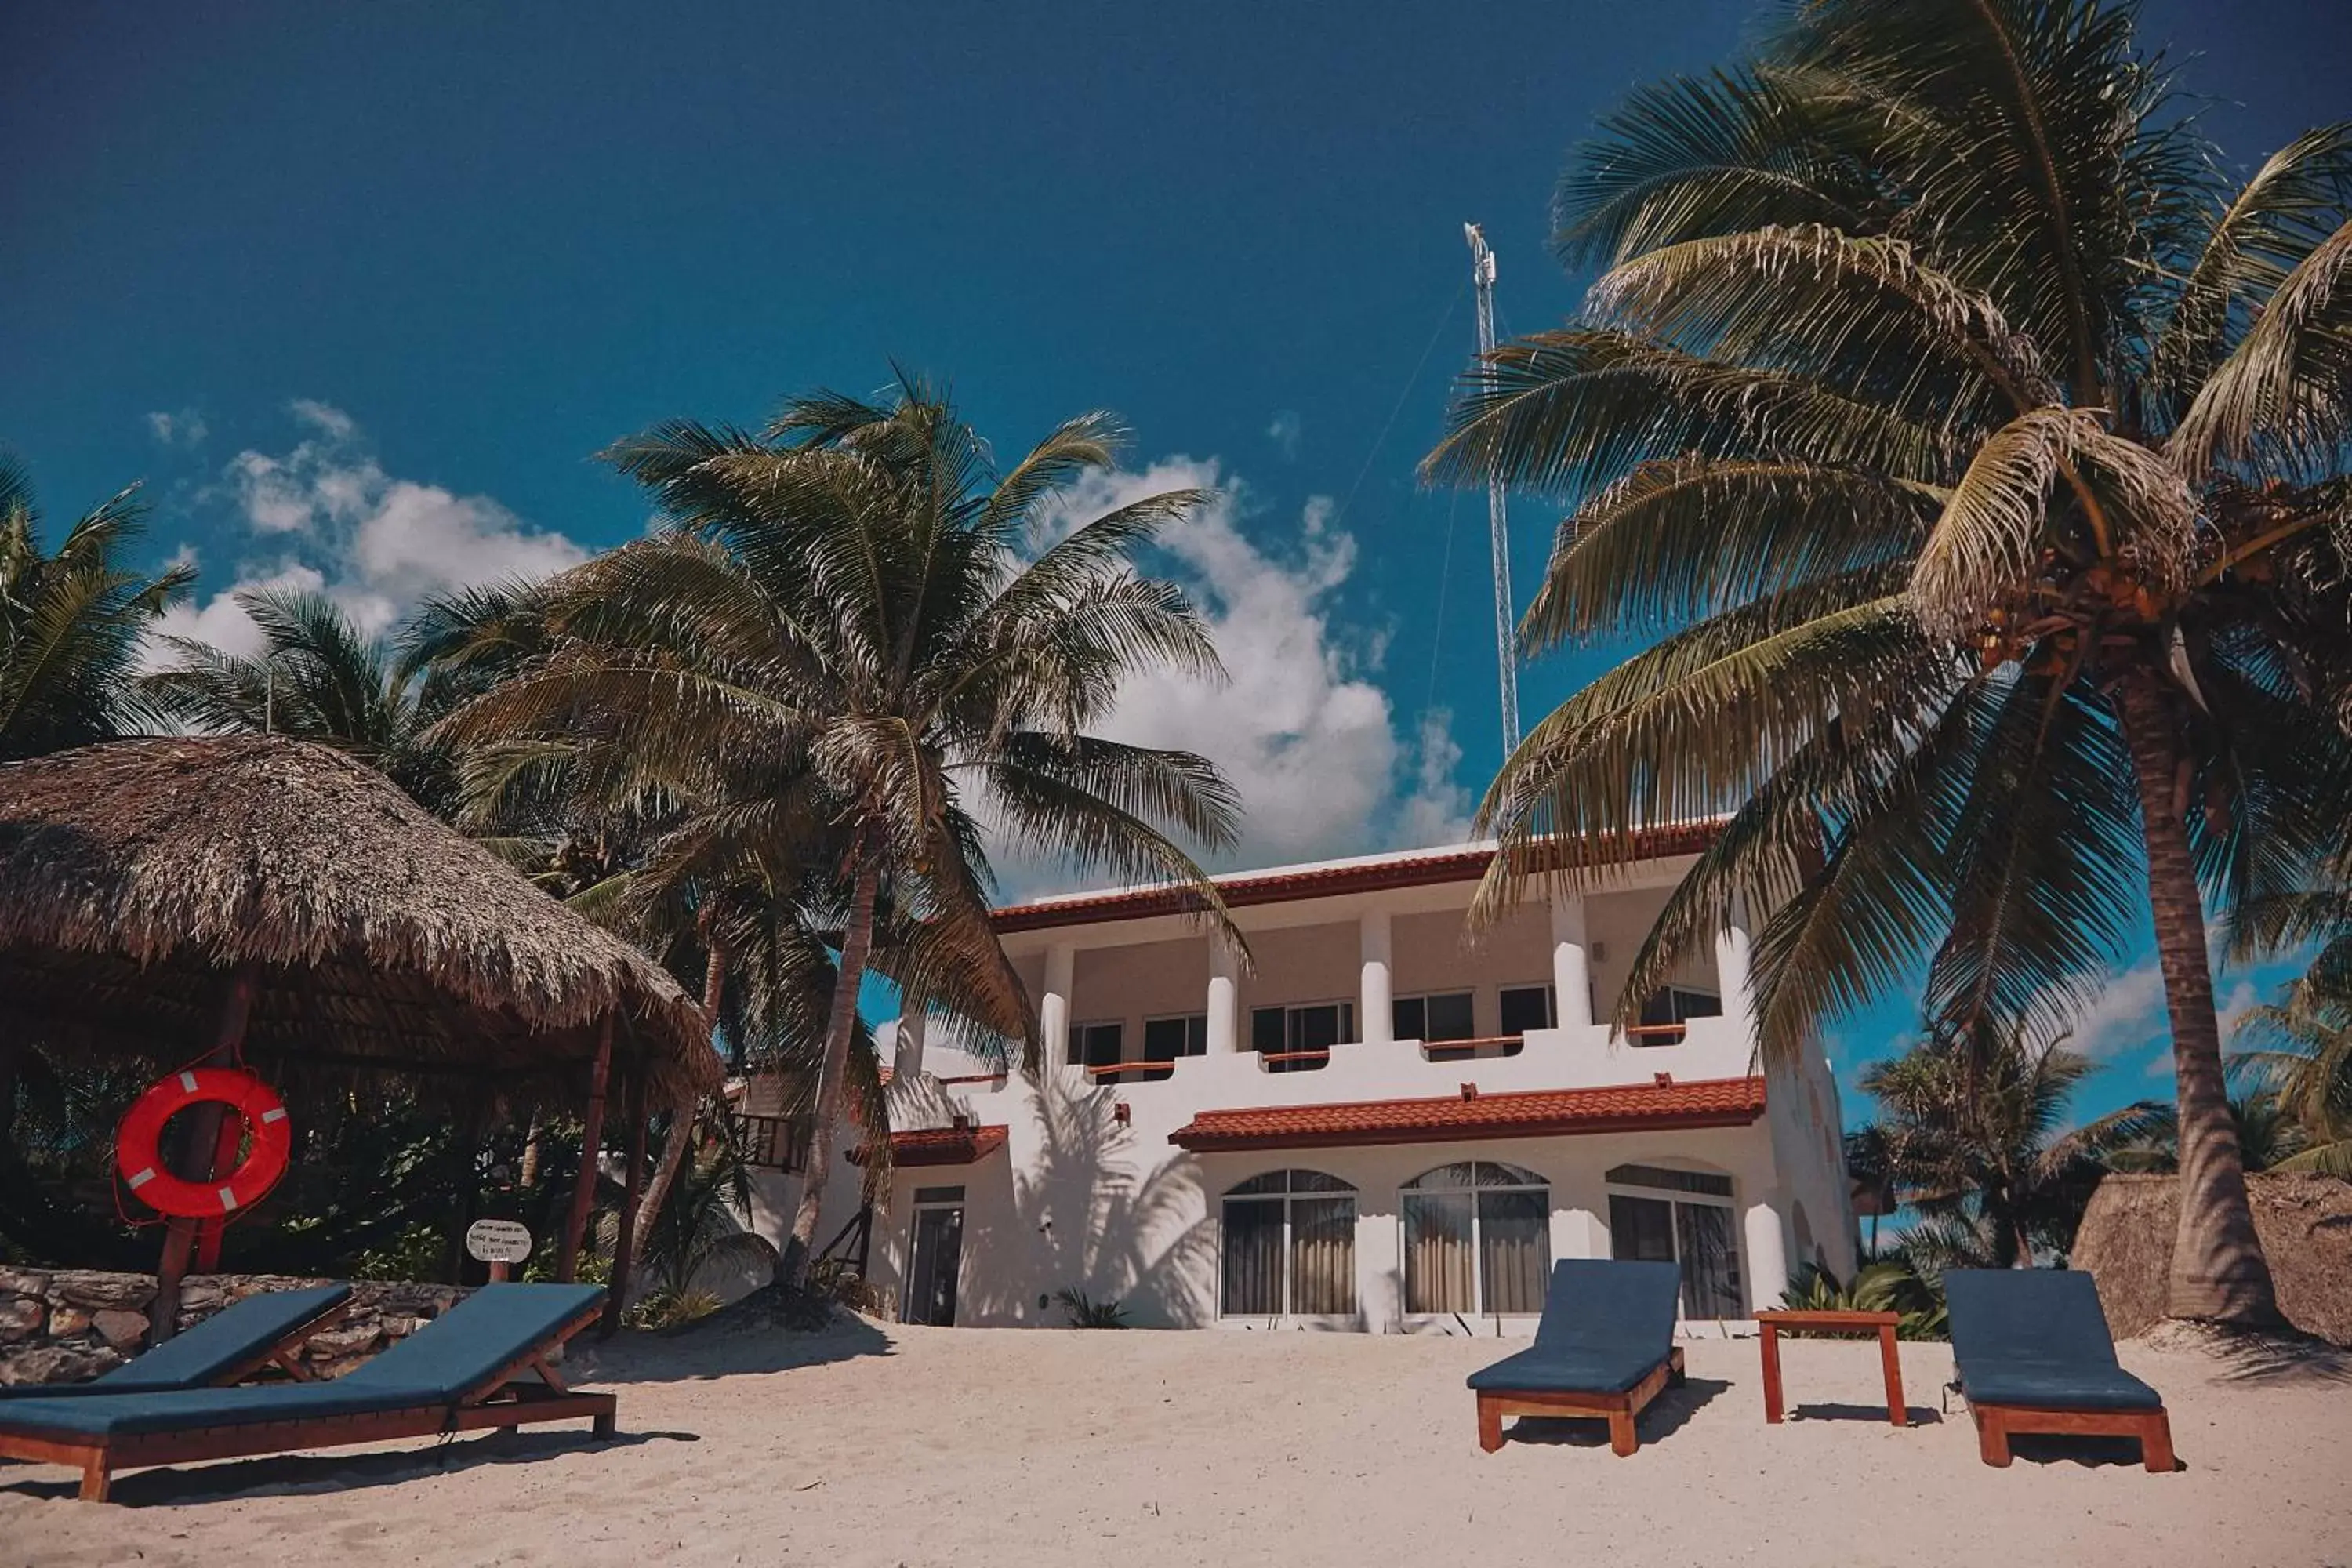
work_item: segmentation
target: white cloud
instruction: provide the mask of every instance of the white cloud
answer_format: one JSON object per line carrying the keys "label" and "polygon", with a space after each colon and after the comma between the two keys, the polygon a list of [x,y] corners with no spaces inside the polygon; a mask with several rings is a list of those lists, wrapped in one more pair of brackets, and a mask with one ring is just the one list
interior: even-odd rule
{"label": "white cloud", "polygon": [[290,412],[300,421],[319,430],[332,441],[347,441],[354,436],[357,426],[352,416],[338,407],[315,399],[296,398],[289,405]]}
{"label": "white cloud", "polygon": [[1297,458],[1303,429],[1300,415],[1296,410],[1283,409],[1275,414],[1266,431],[1267,437],[1272,440],[1286,460],[1293,460]]}
{"label": "white cloud", "polygon": [[2099,998],[2077,1023],[2069,1047],[2096,1059],[2109,1059],[2170,1038],[2164,984],[2158,963],[2152,957],[2112,978]]}
{"label": "white cloud", "polygon": [[1101,731],[1120,742],[1191,750],[1214,761],[1240,793],[1245,813],[1242,843],[1223,863],[1247,867],[1456,839],[1465,834],[1468,796],[1451,778],[1459,755],[1442,713],[1432,713],[1411,741],[1400,737],[1387,694],[1364,677],[1378,646],[1334,625],[1331,598],[1354,572],[1358,551],[1352,536],[1330,527],[1332,502],[1318,496],[1303,509],[1295,535],[1284,540],[1243,531],[1246,492],[1215,463],[1179,458],[1137,472],[1094,476],[1071,490],[1060,520],[1064,526],[1174,487],[1209,489],[1214,495],[1192,519],[1162,532],[1163,570],[1185,585],[1202,609],[1230,679],[1221,686],[1163,672],[1138,677],[1122,691]]}
{"label": "white cloud", "polygon": [[184,408],[175,412],[163,411],[149,412],[146,418],[151,433],[158,443],[167,447],[193,448],[202,444],[208,433],[208,427],[200,412],[193,408]]}
{"label": "white cloud", "polygon": [[257,651],[261,637],[231,597],[237,589],[284,586],[324,593],[340,604],[365,634],[383,634],[430,595],[499,579],[542,577],[584,560],[587,552],[562,534],[533,530],[496,500],[393,476],[367,448],[357,423],[344,411],[318,400],[299,399],[289,411],[310,434],[283,454],[245,449],[227,464],[210,496],[227,499],[263,559],[241,561],[230,588],[171,612],[161,629],[174,635],[195,637],[236,652]]}
{"label": "white cloud", "polygon": [[[238,589],[289,589],[306,592],[324,592],[328,581],[319,570],[290,563],[270,574],[242,577],[233,589],[219,592],[198,603],[186,600],[167,609],[156,624],[158,634],[209,643],[234,656],[249,657],[262,652],[266,643],[262,633],[232,595]],[[142,655],[142,663],[149,668],[165,668],[175,660],[171,649],[151,639]]]}

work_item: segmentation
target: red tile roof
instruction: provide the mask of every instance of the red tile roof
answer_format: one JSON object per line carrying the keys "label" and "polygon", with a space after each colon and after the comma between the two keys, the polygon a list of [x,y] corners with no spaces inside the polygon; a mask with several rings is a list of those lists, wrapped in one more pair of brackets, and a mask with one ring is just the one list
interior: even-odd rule
{"label": "red tile roof", "polygon": [[1570,1135],[1621,1131],[1740,1126],[1752,1122],[1765,1108],[1765,1081],[1760,1076],[1681,1083],[1669,1082],[1603,1088],[1204,1111],[1170,1135],[1171,1142],[1195,1152]]}
{"label": "red tile roof", "polygon": [[[1475,846],[1454,851],[1408,854],[1342,864],[1223,875],[1213,879],[1229,908],[1477,879],[1485,875],[1496,851],[1491,846]],[[1004,907],[993,911],[993,925],[1002,932],[1196,912],[1202,907],[1190,889],[1162,886],[1129,889]],[[1634,858],[1660,858],[1702,852],[1713,842],[1724,825],[1718,819],[1654,829],[1637,837],[1633,851]]]}
{"label": "red tile roof", "polygon": [[[971,1164],[1004,1146],[1008,1130],[1003,1124],[900,1131],[891,1133],[892,1162],[895,1167],[909,1167]],[[866,1151],[862,1145],[848,1155],[853,1163],[863,1164]]]}

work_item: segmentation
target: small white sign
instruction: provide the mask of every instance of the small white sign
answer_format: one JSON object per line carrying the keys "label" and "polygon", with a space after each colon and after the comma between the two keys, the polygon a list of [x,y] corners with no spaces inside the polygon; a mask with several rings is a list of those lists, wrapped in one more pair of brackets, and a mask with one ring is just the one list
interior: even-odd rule
{"label": "small white sign", "polygon": [[466,1234],[466,1248],[472,1258],[488,1263],[520,1263],[529,1258],[532,1246],[532,1238],[527,1227],[518,1221],[486,1218],[472,1222]]}

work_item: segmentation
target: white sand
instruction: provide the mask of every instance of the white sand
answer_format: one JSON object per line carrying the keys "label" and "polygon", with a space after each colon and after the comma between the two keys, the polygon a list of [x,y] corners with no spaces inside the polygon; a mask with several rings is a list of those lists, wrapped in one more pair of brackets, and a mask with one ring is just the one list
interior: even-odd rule
{"label": "white sand", "polygon": [[1897,1431],[1867,1409],[1878,1397],[1876,1353],[1867,1344],[1798,1342],[1786,1354],[1794,1420],[1765,1426],[1752,1340],[1690,1345],[1690,1387],[1665,1394],[1643,1420],[1641,1453],[1614,1458],[1591,1423],[1481,1454],[1463,1376],[1506,1348],[1488,1342],[1344,1335],[876,1330],[860,1325],[811,1337],[707,1333],[574,1357],[575,1376],[620,1392],[623,1440],[598,1447],[567,1429],[458,1439],[438,1462],[427,1445],[129,1473],[107,1507],[71,1500],[72,1475],[54,1468],[0,1468],[0,1567],[79,1563],[191,1565],[529,1563],[928,1565],[1334,1564],[2311,1564],[2352,1563],[2352,1495],[2343,1464],[2352,1436],[2352,1380],[2311,1367],[2251,1378],[2198,1352],[2126,1345],[2123,1359],[2167,1394],[2184,1470],[2154,1477],[2110,1447],[2045,1443],[2003,1472],[1980,1466],[1965,1415],[1934,1417],[1949,1358],[1942,1345],[1905,1345],[1906,1392],[1919,1426]]}

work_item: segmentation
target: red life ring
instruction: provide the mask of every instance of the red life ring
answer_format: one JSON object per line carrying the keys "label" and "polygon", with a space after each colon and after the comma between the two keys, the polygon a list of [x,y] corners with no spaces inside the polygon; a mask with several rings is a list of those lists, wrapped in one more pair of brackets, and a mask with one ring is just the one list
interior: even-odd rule
{"label": "red life ring", "polygon": [[[217,1218],[259,1201],[284,1175],[290,1155],[290,1122],[281,1100],[270,1087],[250,1073],[231,1068],[196,1068],[183,1070],[152,1087],[133,1103],[118,1128],[117,1168],[129,1189],[155,1212],[178,1218]],[[165,1124],[179,1111],[204,1101],[223,1104],[240,1119],[251,1136],[247,1159],[234,1171],[201,1184],[174,1175],[163,1164],[159,1146]]]}

